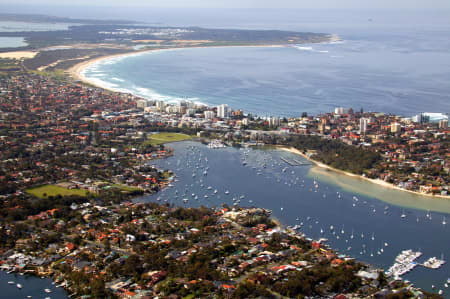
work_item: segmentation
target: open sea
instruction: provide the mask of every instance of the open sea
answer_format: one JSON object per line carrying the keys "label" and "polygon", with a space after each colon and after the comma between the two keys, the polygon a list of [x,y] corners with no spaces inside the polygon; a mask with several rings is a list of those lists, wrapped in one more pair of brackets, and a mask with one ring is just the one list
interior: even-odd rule
{"label": "open sea", "polygon": [[[345,23],[335,17],[326,22],[320,23],[297,21],[276,23],[276,29],[334,33],[342,38],[341,42],[318,44],[305,44],[282,47],[267,47],[207,48],[158,51],[101,61],[85,69],[84,74],[92,82],[114,90],[132,93],[146,98],[175,102],[186,98],[213,106],[225,103],[236,109],[242,109],[246,112],[263,116],[298,116],[303,112],[316,114],[333,111],[335,107],[351,107],[356,110],[375,111],[410,116],[423,112],[449,113],[450,109],[450,30],[450,22],[420,24],[399,18],[398,23],[388,23],[384,20],[349,17]],[[243,23],[241,28],[270,28],[269,24],[251,24]],[[235,22],[232,27],[240,27]],[[216,27],[225,27],[224,23]]]}

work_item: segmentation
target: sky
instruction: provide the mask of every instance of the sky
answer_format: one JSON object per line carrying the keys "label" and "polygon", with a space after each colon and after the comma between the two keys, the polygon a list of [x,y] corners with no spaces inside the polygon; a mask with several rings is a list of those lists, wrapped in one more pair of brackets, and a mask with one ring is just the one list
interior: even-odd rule
{"label": "sky", "polygon": [[60,6],[64,5],[73,6],[100,6],[155,7],[187,7],[198,8],[202,7],[207,8],[292,8],[325,9],[424,9],[450,9],[450,0],[378,0],[374,1],[362,0],[187,0],[109,0],[17,0],[13,1],[9,0],[0,0],[0,5],[4,6],[10,4],[16,5],[20,3],[31,5],[56,5]]}

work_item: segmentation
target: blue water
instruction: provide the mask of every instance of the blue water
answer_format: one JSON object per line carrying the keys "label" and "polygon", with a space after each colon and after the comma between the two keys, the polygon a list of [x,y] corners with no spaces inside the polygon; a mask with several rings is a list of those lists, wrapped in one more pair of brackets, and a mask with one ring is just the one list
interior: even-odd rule
{"label": "blue water", "polygon": [[0,37],[0,48],[10,48],[27,46],[28,45],[23,37]]}
{"label": "blue water", "polygon": [[[33,276],[24,275],[24,276],[14,273],[8,274],[4,271],[0,271],[0,286],[1,290],[0,294],[0,298],[10,299],[15,298],[25,298],[28,296],[32,296],[32,298],[42,298],[49,297],[53,299],[59,299],[68,298],[68,297],[64,289],[55,287],[50,279],[43,279]],[[47,294],[43,289],[48,288],[53,292]],[[22,286],[22,289],[18,289],[15,285],[19,282]],[[8,284],[9,281],[13,281],[15,284]]]}
{"label": "blue water", "polygon": [[[219,207],[225,203],[231,207],[234,203],[233,198],[237,199],[244,195],[238,204],[242,206],[253,206],[271,209],[274,216],[284,224],[293,226],[303,224],[301,231],[310,237],[317,239],[323,237],[329,239],[328,244],[342,252],[361,260],[386,269],[393,264],[395,257],[401,250],[410,249],[423,251],[423,256],[417,260],[421,262],[432,256],[448,258],[450,254],[448,247],[450,243],[450,224],[442,225],[444,215],[448,221],[450,213],[431,212],[431,219],[426,217],[427,211],[420,209],[402,207],[381,200],[376,192],[369,196],[345,189],[340,186],[321,179],[311,166],[292,167],[281,161],[280,157],[291,159],[304,160],[295,154],[274,150],[241,150],[230,147],[218,150],[212,150],[199,143],[192,142],[170,143],[176,154],[168,159],[150,162],[161,168],[173,170],[176,174],[176,181],[173,186],[157,194],[137,199],[139,201],[154,201],[178,205]],[[410,280],[418,286],[430,291],[432,284],[449,295],[444,283],[450,276],[450,264],[446,263],[440,270],[432,270],[419,267],[403,277]],[[392,196],[403,197],[413,205],[415,200],[404,192],[386,189],[382,194],[388,197],[390,191]],[[427,198],[432,207],[435,200],[450,207],[450,201]],[[357,178],[345,177],[356,185],[360,182]],[[335,235],[329,228],[333,224]],[[406,218],[400,218],[402,213],[407,214]],[[242,163],[243,159],[248,163],[245,167]],[[187,203],[183,203],[184,198],[190,199]],[[334,172],[335,177],[344,176]],[[318,183],[318,189],[314,185],[314,181]],[[224,194],[228,189],[229,195]],[[207,175],[203,174],[207,168]],[[322,228],[324,233],[319,233]]]}
{"label": "blue water", "polygon": [[[229,48],[189,49],[156,52],[123,58],[118,58],[94,65],[85,71],[85,75],[97,83],[116,90],[125,91],[149,98],[175,101],[185,97],[211,105],[226,103],[233,108],[260,115],[299,116],[302,112],[315,113],[328,112],[339,106],[411,116],[419,112],[437,112],[448,113],[450,109],[450,39],[450,25],[448,21],[421,25],[410,23],[388,23],[377,20],[370,22],[366,19],[353,17],[345,21],[332,18],[327,22],[318,23],[302,21],[278,22],[272,19],[273,28],[293,30],[337,33],[344,41],[340,43],[300,45],[281,48]],[[270,28],[270,23],[265,25],[256,22],[251,24],[242,23],[243,28]],[[239,27],[239,23],[233,23],[231,27]],[[217,27],[225,27],[221,22]]]}

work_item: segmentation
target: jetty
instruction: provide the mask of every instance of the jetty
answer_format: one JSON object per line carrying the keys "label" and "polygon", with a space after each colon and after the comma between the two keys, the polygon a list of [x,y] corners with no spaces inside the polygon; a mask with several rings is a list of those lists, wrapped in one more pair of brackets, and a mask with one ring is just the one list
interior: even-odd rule
{"label": "jetty", "polygon": [[290,166],[305,166],[312,165],[312,163],[308,162],[303,162],[296,159],[289,160],[285,158],[281,157],[280,158],[281,160]]}

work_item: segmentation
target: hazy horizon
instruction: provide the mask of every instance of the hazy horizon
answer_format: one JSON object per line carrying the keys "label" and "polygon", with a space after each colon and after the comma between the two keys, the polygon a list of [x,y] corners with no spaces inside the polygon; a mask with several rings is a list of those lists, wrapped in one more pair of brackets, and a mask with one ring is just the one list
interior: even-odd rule
{"label": "hazy horizon", "polygon": [[8,0],[0,0],[0,5],[14,5],[18,4],[70,6],[74,6],[97,7],[101,6],[108,7],[116,6],[123,7],[147,7],[196,8],[290,8],[317,9],[399,9],[450,9],[450,1],[444,0],[425,1],[421,0],[397,0],[393,2],[389,0],[383,0],[373,1],[369,3],[357,0],[342,0],[338,2],[334,0],[318,0],[314,1],[294,0],[280,0],[276,1],[264,0],[217,0],[213,1],[207,0],[192,0],[188,2],[181,0],[158,0],[149,2],[145,0],[128,0],[125,6],[123,1],[119,0],[96,0],[95,2],[88,0],[69,0],[63,2],[59,0],[18,0],[14,1]]}

